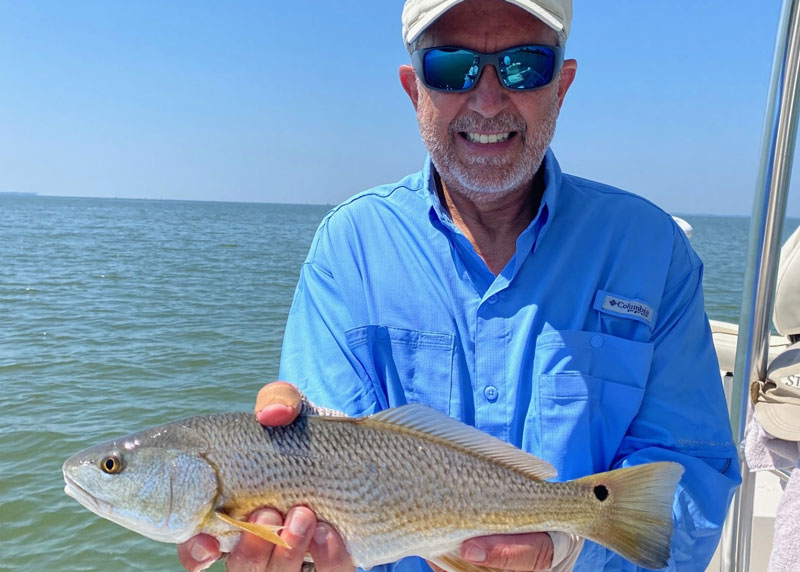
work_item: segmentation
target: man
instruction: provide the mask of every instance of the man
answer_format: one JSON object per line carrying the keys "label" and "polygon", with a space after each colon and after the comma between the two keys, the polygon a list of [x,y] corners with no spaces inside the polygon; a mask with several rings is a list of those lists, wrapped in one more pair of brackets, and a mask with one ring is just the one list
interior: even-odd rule
{"label": "man", "polygon": [[[715,548],[730,496],[739,478],[713,346],[703,307],[701,263],[670,216],[641,198],[607,186],[563,174],[548,147],[562,103],[576,73],[576,61],[561,58],[571,19],[571,0],[407,0],[403,13],[404,36],[414,64],[400,66],[400,81],[415,108],[423,140],[431,156],[422,171],[393,184],[363,192],[333,210],[320,225],[304,265],[287,325],[281,362],[281,377],[297,385],[313,402],[357,416],[409,402],[422,402],[550,461],[563,479],[658,460],[677,461],[687,468],[675,498],[671,569],[703,571]],[[463,558],[494,569],[528,571],[555,568],[585,570],[632,570],[636,567],[603,547],[557,532],[475,538],[462,546]],[[297,571],[307,549],[321,572],[345,572],[353,569],[341,539],[326,523],[317,523],[308,507],[294,507],[286,517],[285,535],[294,553],[246,535],[228,559],[229,570]],[[257,407],[262,424],[283,424],[296,416],[298,396],[289,385],[267,386]],[[181,560],[191,570],[218,557],[213,539],[196,538],[179,549]],[[265,509],[251,518],[270,524],[282,524],[283,516]],[[394,566],[406,572],[425,569],[420,559],[406,559]]]}

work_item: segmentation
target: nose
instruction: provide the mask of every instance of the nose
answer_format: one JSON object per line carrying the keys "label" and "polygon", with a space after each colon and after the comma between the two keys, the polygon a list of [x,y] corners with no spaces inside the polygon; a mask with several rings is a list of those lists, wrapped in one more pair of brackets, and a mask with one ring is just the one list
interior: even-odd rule
{"label": "nose", "polygon": [[494,65],[488,65],[483,68],[482,73],[477,84],[469,93],[469,108],[487,118],[493,117],[502,111],[508,104],[508,95],[507,91],[501,84]]}

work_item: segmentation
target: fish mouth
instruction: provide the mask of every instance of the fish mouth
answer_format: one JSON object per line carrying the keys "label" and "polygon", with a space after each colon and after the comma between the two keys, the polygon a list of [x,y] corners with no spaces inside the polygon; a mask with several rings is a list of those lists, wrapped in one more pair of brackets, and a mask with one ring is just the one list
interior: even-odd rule
{"label": "fish mouth", "polygon": [[92,495],[64,472],[64,478],[66,485],[64,489],[65,493],[93,512],[101,515],[108,514],[112,511],[109,504],[98,499]]}
{"label": "fish mouth", "polygon": [[138,522],[134,519],[128,518],[123,514],[119,514],[112,503],[101,500],[95,497],[64,472],[65,487],[64,492],[90,511],[119,525],[152,539],[163,542],[182,542],[189,539],[190,534],[176,541],[172,531],[162,531],[161,527],[154,525],[150,526]]}

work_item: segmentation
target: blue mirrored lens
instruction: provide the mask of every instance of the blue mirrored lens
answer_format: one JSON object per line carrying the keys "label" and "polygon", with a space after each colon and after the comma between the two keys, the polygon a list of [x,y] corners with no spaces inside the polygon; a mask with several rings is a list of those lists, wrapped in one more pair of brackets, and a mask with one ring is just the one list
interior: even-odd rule
{"label": "blue mirrored lens", "polygon": [[474,84],[479,74],[478,57],[470,51],[454,48],[442,48],[428,51],[424,57],[424,72],[425,82],[431,87],[442,90],[459,91],[470,89]]}
{"label": "blue mirrored lens", "polygon": [[546,47],[532,46],[519,48],[501,53],[499,59],[498,73],[501,80],[508,89],[532,89],[546,85],[552,80],[556,58],[552,50]]}

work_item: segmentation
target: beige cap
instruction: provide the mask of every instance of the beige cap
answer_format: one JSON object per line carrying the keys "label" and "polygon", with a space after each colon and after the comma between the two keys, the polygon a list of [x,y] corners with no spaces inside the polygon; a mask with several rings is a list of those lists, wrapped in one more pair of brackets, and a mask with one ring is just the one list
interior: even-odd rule
{"label": "beige cap", "polygon": [[767,378],[765,382],[754,381],[751,385],[751,398],[755,405],[755,416],[764,429],[772,436],[789,441],[800,441],[800,342],[791,346],[775,358],[769,366],[767,372]]}
{"label": "beige cap", "polygon": [[[402,16],[402,31],[405,42],[410,44],[429,26],[437,19],[448,10],[464,0],[405,0]],[[572,0],[504,0],[509,3],[517,6],[531,13],[547,25],[558,32],[563,30],[565,37],[568,36],[572,17]]]}

